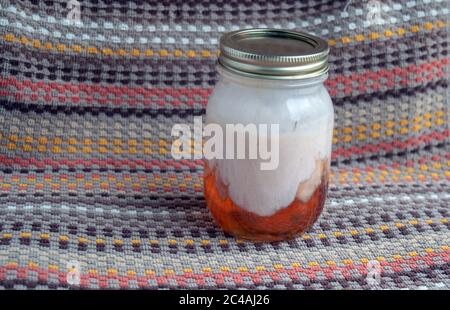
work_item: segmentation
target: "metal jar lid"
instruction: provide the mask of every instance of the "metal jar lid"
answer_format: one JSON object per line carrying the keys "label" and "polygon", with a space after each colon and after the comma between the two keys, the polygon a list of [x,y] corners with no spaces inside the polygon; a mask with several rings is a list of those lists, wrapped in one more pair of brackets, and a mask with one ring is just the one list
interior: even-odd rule
{"label": "metal jar lid", "polygon": [[219,64],[225,68],[236,73],[249,76],[272,79],[302,79],[316,77],[328,72],[328,57],[329,49],[326,41],[318,37],[306,33],[294,31],[273,29],[247,29],[230,32],[223,35],[220,40],[220,49]]}

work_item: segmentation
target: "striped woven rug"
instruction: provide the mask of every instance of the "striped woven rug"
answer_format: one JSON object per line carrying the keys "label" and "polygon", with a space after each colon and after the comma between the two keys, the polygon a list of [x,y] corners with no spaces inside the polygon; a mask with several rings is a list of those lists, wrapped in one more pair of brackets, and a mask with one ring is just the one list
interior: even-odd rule
{"label": "striped woven rug", "polygon": [[[209,289],[222,288],[291,289],[450,288],[450,173],[448,77],[449,69],[449,2],[444,0],[378,1],[279,0],[237,1],[208,0],[161,1],[68,1],[0,0],[0,286],[7,288],[130,288]],[[203,115],[208,97],[217,78],[216,69],[218,39],[223,32],[250,27],[271,27],[302,30],[327,38],[331,49],[331,71],[326,85],[334,101],[336,125],[333,143],[331,186],[323,215],[311,230],[299,238],[284,242],[253,244],[226,235],[214,224],[203,199],[202,164],[199,160],[175,160],[170,156],[173,123],[192,123],[194,116]]]}

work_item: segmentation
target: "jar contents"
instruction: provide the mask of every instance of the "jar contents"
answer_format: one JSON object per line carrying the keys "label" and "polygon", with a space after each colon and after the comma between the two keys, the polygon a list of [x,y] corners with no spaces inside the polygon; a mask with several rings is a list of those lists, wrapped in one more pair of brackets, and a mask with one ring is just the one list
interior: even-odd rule
{"label": "jar contents", "polygon": [[[224,231],[241,238],[256,241],[273,241],[292,238],[308,229],[316,221],[322,210],[325,201],[328,184],[328,160],[318,160],[313,173],[309,179],[299,183],[297,189],[296,194],[292,202],[285,207],[280,209],[269,215],[261,215],[247,210],[236,205],[230,195],[227,187],[220,178],[216,169],[210,167],[206,164],[204,180],[205,185],[205,195],[208,206],[213,216]],[[272,190],[275,192],[276,188]]]}
{"label": "jar contents", "polygon": [[[278,167],[274,170],[260,170],[261,160],[220,159],[206,160],[205,165],[204,183],[205,199],[213,217],[224,231],[241,238],[256,241],[273,241],[291,238],[305,231],[316,221],[324,205],[328,185],[329,165],[329,157],[331,146],[332,124],[333,120],[328,115],[316,120],[314,124],[307,124],[297,127],[295,131],[283,132],[296,122],[286,120],[279,137],[279,160]],[[221,123],[215,119],[214,123]]]}

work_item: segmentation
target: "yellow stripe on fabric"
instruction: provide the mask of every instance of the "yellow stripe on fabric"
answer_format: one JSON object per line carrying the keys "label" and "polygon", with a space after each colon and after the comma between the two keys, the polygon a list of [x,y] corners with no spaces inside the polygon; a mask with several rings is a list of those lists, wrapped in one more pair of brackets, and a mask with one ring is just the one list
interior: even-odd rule
{"label": "yellow stripe on fabric", "polygon": [[[44,136],[37,137],[27,136],[21,138],[16,135],[8,135],[0,133],[0,147],[6,147],[8,150],[13,151],[21,148],[25,152],[29,152],[36,151],[42,153],[50,152],[55,154],[68,153],[72,154],[77,153],[90,154],[94,153],[107,154],[141,154],[148,155],[155,154],[165,155],[171,152],[172,141],[162,139],[155,141],[144,139],[141,143],[134,139],[126,140],[113,139],[109,141],[103,138],[97,140],[69,138],[66,141],[61,138],[48,138]],[[438,111],[434,113],[436,118],[431,122],[432,113],[427,113],[411,120],[389,121],[383,124],[375,123],[371,125],[361,125],[353,127],[346,127],[334,130],[333,145],[341,142],[346,143],[355,140],[378,139],[392,135],[397,132],[397,134],[406,136],[421,129],[423,127],[437,127],[448,126],[444,119],[446,113],[442,111]],[[194,143],[190,143],[191,148],[182,152],[177,151],[178,145],[174,145],[175,149],[174,152],[178,155],[184,154],[188,155],[192,154],[201,155],[201,150],[194,150]],[[395,130],[393,129],[399,126],[404,126]],[[423,124],[419,123],[423,120]]]}
{"label": "yellow stripe on fabric", "polygon": [[338,129],[334,129],[333,143],[335,144],[341,142],[347,143],[356,140],[378,139],[396,134],[403,135],[408,135],[411,133],[417,132],[424,128],[438,127],[447,125],[445,119],[448,114],[446,111],[436,111],[432,113],[428,113],[409,119],[405,119],[393,121],[389,121],[382,123],[378,122],[373,124],[353,126],[354,127],[346,127]]}
{"label": "yellow stripe on fabric", "polygon": [[[162,49],[158,50],[148,49],[144,50],[136,49],[128,49],[130,50],[121,49],[103,48],[92,46],[70,45],[59,43],[43,42],[23,36],[18,37],[13,34],[10,33],[2,35],[4,41],[25,45],[38,49],[48,50],[63,53],[68,52],[110,56],[127,57],[169,57],[206,58],[217,57],[220,51],[204,50],[199,51],[191,50],[181,50],[177,49],[173,50]],[[386,29],[380,32],[374,32],[365,35],[361,34],[357,34],[334,39],[328,39],[328,45],[333,46],[340,44],[349,44],[355,42],[372,41],[376,40],[403,36],[409,33],[416,33],[420,31],[429,31],[435,28],[443,28],[450,25],[450,22],[438,21],[433,23],[429,22],[419,25],[414,25],[407,28]]]}
{"label": "yellow stripe on fabric", "polygon": [[[406,227],[414,227],[420,225],[448,224],[448,218],[432,218],[419,220],[417,219],[402,223],[398,222],[391,224],[386,224],[379,226],[374,226],[359,230],[336,231],[336,232],[312,234],[305,234],[299,237],[305,239],[311,239],[320,240],[335,237],[340,237],[344,236],[349,237],[384,232],[394,229],[398,229]],[[208,246],[212,245],[219,246],[225,246],[233,244],[243,244],[248,242],[241,239],[230,239],[232,240],[222,239],[217,240],[211,239],[203,239],[201,240],[187,239],[178,240],[174,239],[163,240],[151,239],[122,239],[116,238],[112,240],[112,244],[120,246],[130,245],[133,246],[139,246],[147,244],[152,245],[167,245],[172,246],[176,245],[203,246]],[[104,239],[96,238],[91,239],[86,237],[72,237],[65,235],[57,235],[53,233],[36,233],[28,231],[21,231],[17,232],[0,234],[0,238],[7,239],[12,239],[15,235],[19,238],[24,238],[50,240],[54,235],[57,240],[67,242],[74,241],[81,244],[94,244],[103,245],[106,243]]]}
{"label": "yellow stripe on fabric", "polygon": [[[347,184],[374,183],[379,182],[384,183],[413,182],[423,182],[430,179],[437,180],[441,178],[450,178],[450,161],[445,162],[432,162],[415,167],[407,167],[383,169],[372,167],[373,171],[358,170],[352,169],[347,170],[331,171],[329,180],[331,184]],[[126,177],[119,179],[116,177],[110,177],[102,178],[97,176],[89,178],[82,176],[76,177],[74,181],[64,177],[46,178],[38,181],[36,177],[26,177],[26,183],[18,177],[14,176],[7,182],[0,183],[0,190],[10,191],[12,187],[19,187],[19,190],[25,190],[33,186],[37,189],[43,189],[49,186],[54,189],[66,186],[70,190],[74,190],[78,188],[94,188],[93,182],[102,181],[96,186],[105,189],[114,187],[120,190],[125,188],[125,183],[130,183],[133,179]],[[131,187],[136,190],[144,188],[156,188],[162,184],[167,187],[174,185],[180,188],[202,188],[204,184],[197,182],[190,182],[195,179],[189,175],[183,176],[179,178],[171,177],[164,179],[159,175],[155,175],[153,181],[146,178],[138,177]]]}

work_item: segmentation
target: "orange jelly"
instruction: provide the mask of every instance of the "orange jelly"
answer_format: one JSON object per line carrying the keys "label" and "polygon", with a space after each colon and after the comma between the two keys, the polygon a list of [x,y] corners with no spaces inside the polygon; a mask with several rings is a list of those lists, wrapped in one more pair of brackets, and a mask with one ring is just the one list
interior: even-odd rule
{"label": "orange jelly", "polygon": [[[257,242],[268,241],[275,241],[289,239],[301,234],[312,226],[319,216],[323,208],[326,196],[328,184],[328,162],[324,160],[322,173],[320,179],[320,183],[306,202],[296,197],[288,206],[280,210],[269,216],[261,216],[243,209],[236,205],[231,199],[221,181],[216,179],[214,170],[209,169],[206,163],[204,179],[204,192],[206,201],[213,217],[220,227],[226,232],[236,237]],[[299,191],[301,190],[302,184],[299,184]]]}

